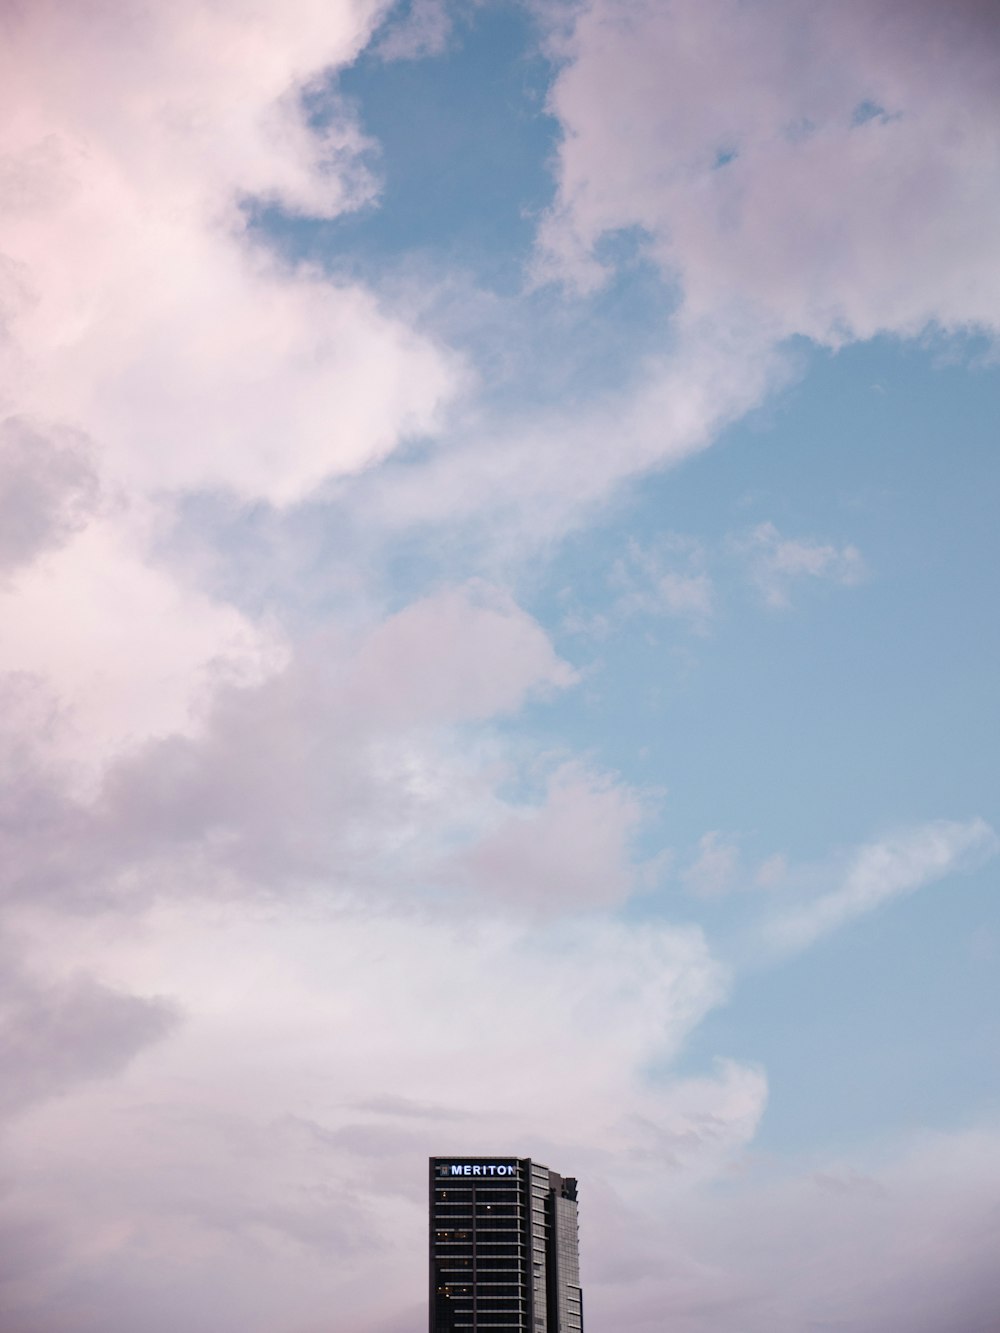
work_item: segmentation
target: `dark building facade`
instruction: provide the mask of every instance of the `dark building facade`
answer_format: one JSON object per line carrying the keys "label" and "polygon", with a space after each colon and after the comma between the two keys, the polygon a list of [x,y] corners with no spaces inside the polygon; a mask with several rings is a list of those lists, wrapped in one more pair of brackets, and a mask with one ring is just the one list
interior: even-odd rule
{"label": "dark building facade", "polygon": [[493,1157],[435,1157],[430,1159],[430,1333],[494,1329],[514,1333],[582,1333],[583,1321],[578,1252],[577,1182],[528,1159]]}

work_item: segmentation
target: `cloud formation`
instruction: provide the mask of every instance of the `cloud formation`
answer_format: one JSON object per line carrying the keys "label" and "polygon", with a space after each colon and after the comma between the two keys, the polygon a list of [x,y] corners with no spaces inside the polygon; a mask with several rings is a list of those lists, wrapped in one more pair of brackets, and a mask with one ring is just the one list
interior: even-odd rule
{"label": "cloud formation", "polygon": [[140,21],[117,14],[117,6],[71,10],[45,2],[11,13],[3,82],[8,108],[0,151],[10,185],[0,233],[10,291],[7,303],[6,389],[12,409],[66,423],[93,436],[110,476],[144,490],[216,486],[283,503],[297,498],[331,474],[355,470],[391,451],[405,433],[428,431],[456,384],[454,359],[422,339],[360,286],[332,283],[313,271],[284,268],[250,243],[244,210],[254,201],[327,218],[370,199],[375,188],[363,164],[365,141],[348,114],[333,100],[311,121],[302,97],[324,70],[356,55],[378,13],[374,6],[328,8],[303,0],[281,12],[264,5],[180,6]]}
{"label": "cloud formation", "polygon": [[739,847],[733,842],[728,840],[716,829],[703,835],[699,840],[697,856],[683,873],[684,882],[689,892],[702,897],[715,897],[726,893],[731,887],[739,868]]}
{"label": "cloud formation", "polygon": [[980,818],[967,821],[936,821],[889,835],[859,849],[851,859],[838,886],[773,921],[767,930],[772,943],[783,950],[801,949],[835,929],[901,895],[911,893],[926,884],[973,867],[994,856],[1000,848],[1000,841],[991,826]]}
{"label": "cloud formation", "polygon": [[[469,347],[450,345],[417,278],[381,287],[279,256],[271,234],[377,205],[371,142],[335,80],[374,36],[381,60],[419,59],[448,45],[449,8],[430,0],[399,23],[375,0],[188,0],[156,8],[43,0],[4,8],[0,87],[0,884],[7,922],[0,952],[0,1324],[27,1333],[321,1333],[333,1316],[346,1333],[406,1333],[423,1319],[423,1157],[499,1143],[577,1171],[586,1181],[588,1304],[608,1327],[707,1333],[795,1333],[813,1322],[880,1333],[984,1333],[993,1314],[993,1129],[909,1145],[899,1160],[755,1178],[752,1144],[767,1103],[767,1071],[732,1060],[678,1074],[684,1043],[738,985],[702,927],[663,919],[663,899],[640,898],[663,861],[649,844],[650,794],[578,745],[521,724],[586,680],[529,606],[557,541],[641,475],[694,457],[790,374],[783,344],[796,334],[833,346],[881,332],[998,327],[996,184],[998,45],[987,5],[656,3],[597,0],[559,10],[550,109],[560,124],[555,203],[541,224],[534,289],[518,296],[524,328],[547,299],[566,323],[579,318],[625,232],[660,277],[657,333],[623,373],[568,395],[491,397]],[[861,847],[838,879],[808,885],[778,856],[759,869],[753,944],[768,962],[996,851],[996,836],[983,820],[925,823]],[[635,541],[611,576],[614,615],[668,615],[705,630],[718,597],[701,545]],[[854,583],[864,568],[855,546],[785,535],[766,522],[740,548],[767,603],[783,606],[803,579]],[[739,873],[737,835],[706,834],[684,875],[698,907],[725,896]],[[319,532],[310,560],[269,549],[252,576],[219,512],[239,525]],[[179,553],[181,517],[227,569]]]}
{"label": "cloud formation", "polygon": [[[478,1151],[484,1138],[524,1152],[574,1154],[611,1179],[624,1160],[639,1179],[656,1163],[679,1180],[710,1175],[747,1140],[760,1113],[764,1084],[756,1073],[729,1067],[713,1079],[662,1086],[637,1072],[654,1058],[666,1059],[727,987],[698,930],[595,922],[527,929],[488,919],[473,923],[335,912],[316,902],[306,915],[276,907],[219,909],[184,898],[127,934],[107,922],[83,934],[41,917],[32,938],[50,962],[70,952],[85,965],[183,997],[186,1021],[109,1086],[96,1083],[14,1127],[7,1141],[7,1176],[35,1179],[33,1208],[58,1247],[19,1267],[4,1291],[6,1317],[59,1328],[58,1308],[90,1290],[81,1329],[124,1329],[143,1307],[151,1330],[168,1330],[182,1315],[196,1329],[308,1328],[333,1301],[346,1327],[373,1330],[389,1317],[404,1288],[419,1291],[425,1157],[445,1139],[454,1151]],[[24,1218],[19,1188],[0,1207],[7,1220]],[[159,1283],[167,1272],[177,1295],[164,1300]]]}
{"label": "cloud formation", "polygon": [[5,1118],[47,1098],[66,1093],[82,1082],[118,1075],[141,1049],[168,1034],[178,1017],[166,1001],[118,992],[83,974],[66,981],[44,982],[23,972],[7,957],[0,992],[0,1066],[0,1118]]}
{"label": "cloud formation", "polygon": [[733,334],[749,345],[801,334],[832,345],[886,331],[912,335],[932,324],[954,329],[974,325],[995,331],[1000,320],[996,231],[991,222],[1000,204],[994,175],[981,166],[996,150],[1000,46],[992,8],[978,0],[942,7],[929,3],[902,5],[893,0],[803,6],[777,0],[751,7],[729,0],[706,4],[592,0],[575,13],[557,46],[566,64],[552,91],[552,106],[565,131],[559,162],[559,193],[543,236],[552,265],[586,283],[601,277],[594,249],[601,237],[628,228],[641,228],[652,257],[681,288],[683,324]]}
{"label": "cloud formation", "polygon": [[42,552],[63,545],[89,519],[100,497],[97,476],[85,441],[73,436],[46,435],[14,417],[0,423],[0,572],[6,573],[31,562]]}
{"label": "cloud formation", "polygon": [[[949,1327],[959,1333],[989,1333],[999,1289],[990,1254],[998,1233],[994,1201],[998,1141],[995,1125],[953,1134],[907,1138],[886,1162],[857,1169],[834,1159],[766,1183],[758,1176],[730,1179],[721,1197],[683,1197],[668,1205],[661,1226],[639,1257],[634,1254],[632,1234],[619,1225],[619,1244],[603,1236],[599,1257],[606,1277],[590,1306],[596,1317],[611,1324],[616,1318],[645,1333],[662,1329],[665,1310],[681,1333],[792,1333],[811,1324],[887,1333],[909,1326],[927,1333]],[[725,1266],[714,1258],[726,1254]]]}
{"label": "cloud formation", "polygon": [[865,576],[865,564],[860,552],[852,543],[839,547],[833,544],[814,540],[785,538],[771,521],[756,526],[747,536],[736,541],[736,549],[747,560],[751,577],[769,607],[779,609],[789,606],[792,586],[803,578],[826,580],[845,586],[857,584]]}

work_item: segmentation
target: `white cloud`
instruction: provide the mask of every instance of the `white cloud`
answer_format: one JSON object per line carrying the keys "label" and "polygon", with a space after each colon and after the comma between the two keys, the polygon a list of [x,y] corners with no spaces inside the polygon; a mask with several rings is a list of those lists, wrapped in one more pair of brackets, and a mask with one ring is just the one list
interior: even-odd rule
{"label": "white cloud", "polygon": [[719,430],[751,409],[789,375],[785,359],[770,348],[737,357],[725,340],[691,338],[672,355],[646,360],[631,383],[577,401],[494,417],[481,413],[446,433],[440,447],[418,466],[386,470],[372,486],[363,477],[351,495],[352,511],[386,539],[402,533],[428,533],[442,526],[463,537],[472,558],[495,570],[516,567],[594,514],[623,483],[659,468],[671,467],[709,447]]}
{"label": "white cloud", "polygon": [[992,828],[980,818],[964,822],[940,820],[905,829],[864,846],[854,854],[837,887],[804,906],[790,909],[770,922],[765,933],[769,943],[783,951],[803,949],[828,933],[894,899],[950,875],[967,870],[998,853],[1000,842]]}
{"label": "white cloud", "polygon": [[757,887],[768,890],[779,887],[787,878],[789,871],[787,857],[782,853],[774,853],[761,862],[754,875],[754,883]]}
{"label": "white cloud", "polygon": [[447,46],[453,24],[448,0],[411,0],[408,12],[389,23],[376,42],[375,48],[379,56],[386,61],[424,58],[440,54]]}
{"label": "white cloud", "polygon": [[192,731],[212,687],[227,680],[255,682],[280,666],[286,654],[281,636],[265,624],[256,624],[232,607],[176,582],[169,574],[146,563],[143,534],[121,515],[96,519],[60,547],[19,572],[0,593],[0,671],[30,673],[43,683],[67,718],[61,736],[67,759],[95,774],[122,749],[155,735]]}
{"label": "white cloud", "polygon": [[714,613],[714,586],[711,577],[704,569],[705,557],[700,545],[675,535],[647,547],[632,540],[625,555],[615,565],[611,582],[622,591],[615,608],[621,614],[667,615],[688,620],[695,628],[704,630]]}
{"label": "white cloud", "polygon": [[731,889],[739,870],[739,847],[735,842],[725,839],[719,831],[710,831],[700,838],[698,855],[682,874],[682,878],[689,891],[699,897],[708,898],[720,896]]}
{"label": "white cloud", "polygon": [[735,548],[747,561],[751,577],[768,605],[775,608],[783,608],[789,604],[791,587],[799,580],[807,578],[825,580],[844,586],[854,586],[865,576],[865,565],[859,549],[850,544],[839,546],[810,539],[790,539],[783,536],[771,521],[756,526],[749,535],[735,542]]}
{"label": "white cloud", "polygon": [[666,570],[657,583],[657,591],[667,612],[677,616],[689,616],[701,621],[710,616],[712,608],[712,583],[705,574],[686,575]]}

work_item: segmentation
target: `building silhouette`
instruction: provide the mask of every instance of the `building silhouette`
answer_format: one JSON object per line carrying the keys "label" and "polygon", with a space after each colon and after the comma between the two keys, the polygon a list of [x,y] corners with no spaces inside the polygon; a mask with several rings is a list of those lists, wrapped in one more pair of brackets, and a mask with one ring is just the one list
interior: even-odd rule
{"label": "building silhouette", "polygon": [[495,1329],[513,1333],[582,1333],[583,1321],[579,1268],[576,1179],[562,1176],[529,1159],[451,1156],[430,1158],[430,1333]]}

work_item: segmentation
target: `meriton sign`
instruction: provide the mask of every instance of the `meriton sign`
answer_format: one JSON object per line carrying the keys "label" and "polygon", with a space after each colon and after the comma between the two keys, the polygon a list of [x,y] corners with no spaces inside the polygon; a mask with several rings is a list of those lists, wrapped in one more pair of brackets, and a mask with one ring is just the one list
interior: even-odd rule
{"label": "meriton sign", "polygon": [[442,1167],[442,1173],[452,1176],[515,1176],[517,1171],[516,1165],[512,1164],[484,1163],[463,1163]]}

